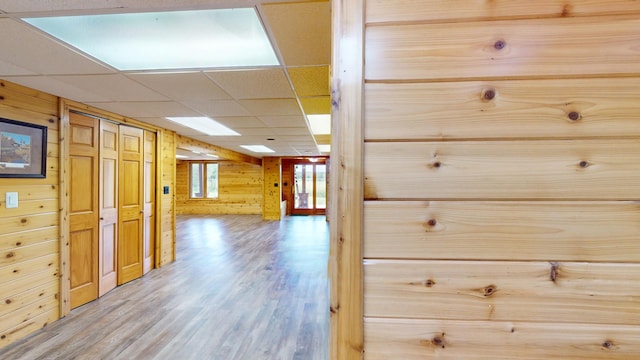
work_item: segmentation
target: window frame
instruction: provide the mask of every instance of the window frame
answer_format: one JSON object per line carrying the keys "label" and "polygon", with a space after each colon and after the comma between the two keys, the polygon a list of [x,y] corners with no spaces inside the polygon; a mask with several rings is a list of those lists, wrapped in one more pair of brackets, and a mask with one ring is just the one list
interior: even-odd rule
{"label": "window frame", "polygon": [[[188,167],[188,175],[189,179],[188,184],[188,194],[190,200],[215,200],[219,199],[220,192],[219,191],[219,179],[220,175],[219,173],[220,167],[218,162],[214,161],[190,161]],[[217,169],[217,175],[215,179],[216,183],[217,192],[215,197],[208,197],[208,186],[206,176],[209,165],[215,165]],[[200,171],[199,181],[201,186],[200,192],[201,196],[199,197],[193,197],[193,173],[194,165],[199,165]]]}

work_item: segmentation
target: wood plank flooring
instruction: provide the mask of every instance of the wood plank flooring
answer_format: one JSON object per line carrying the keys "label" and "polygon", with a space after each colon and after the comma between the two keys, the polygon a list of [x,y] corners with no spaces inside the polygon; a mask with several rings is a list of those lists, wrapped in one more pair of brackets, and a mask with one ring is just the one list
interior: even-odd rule
{"label": "wood plank flooring", "polygon": [[279,222],[262,221],[260,216],[225,216],[179,216],[177,220],[177,261],[117,288],[99,299],[72,311],[70,315],[19,341],[0,350],[0,359],[234,359],[252,360],[267,359],[324,360],[328,358],[328,331],[329,327],[327,263],[329,242],[328,227],[323,216],[288,217]]}

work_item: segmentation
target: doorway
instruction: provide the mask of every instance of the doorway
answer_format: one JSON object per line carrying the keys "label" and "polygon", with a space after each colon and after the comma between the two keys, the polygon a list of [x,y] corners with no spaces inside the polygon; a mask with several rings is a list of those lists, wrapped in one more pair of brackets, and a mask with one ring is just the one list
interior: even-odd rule
{"label": "doorway", "polygon": [[293,185],[291,188],[293,193],[291,197],[293,200],[291,211],[291,215],[325,215],[327,204],[327,166],[324,159],[309,159],[297,161],[292,164],[292,177],[291,182]]}

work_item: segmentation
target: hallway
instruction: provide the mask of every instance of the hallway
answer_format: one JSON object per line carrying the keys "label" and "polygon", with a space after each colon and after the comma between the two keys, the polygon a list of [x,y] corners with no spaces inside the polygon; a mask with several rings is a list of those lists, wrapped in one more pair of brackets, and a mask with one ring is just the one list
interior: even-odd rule
{"label": "hallway", "polygon": [[177,221],[177,261],[154,271],[142,278],[121,286],[99,299],[72,311],[69,315],[26,338],[0,350],[0,359],[215,359],[227,360],[236,359],[267,360],[278,359],[323,360],[328,358],[328,330],[329,326],[327,266],[329,234],[325,217],[287,217],[279,222],[265,222],[258,216],[217,215],[213,216],[178,216]]}

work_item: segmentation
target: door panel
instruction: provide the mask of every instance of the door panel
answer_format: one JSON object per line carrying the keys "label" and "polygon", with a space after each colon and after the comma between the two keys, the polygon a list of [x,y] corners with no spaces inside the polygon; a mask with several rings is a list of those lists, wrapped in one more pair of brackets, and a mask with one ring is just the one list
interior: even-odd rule
{"label": "door panel", "polygon": [[324,163],[306,162],[293,163],[292,179],[293,187],[292,187],[294,203],[291,212],[294,215],[320,215],[325,214],[327,202],[327,185],[326,166]]}
{"label": "door panel", "polygon": [[156,137],[154,133],[145,131],[144,154],[144,209],[143,254],[143,273],[145,274],[151,270],[155,265],[154,259],[155,247],[155,190],[156,186],[155,179],[155,159]]}
{"label": "door panel", "polygon": [[140,277],[143,273],[143,181],[143,173],[144,147],[143,130],[126,126],[120,125],[120,144],[119,205],[118,265],[118,284],[122,284]]}
{"label": "door panel", "polygon": [[100,129],[100,228],[100,254],[99,258],[100,264],[100,283],[99,296],[101,296],[117,286],[117,251],[118,197],[118,125],[101,120]]}
{"label": "door panel", "polygon": [[97,298],[99,282],[98,255],[99,248],[98,239],[98,220],[99,216],[98,201],[98,128],[98,120],[75,113],[69,113],[70,122],[69,161],[70,184],[69,199],[69,214],[70,228],[69,235],[70,259],[71,307],[75,308]]}

